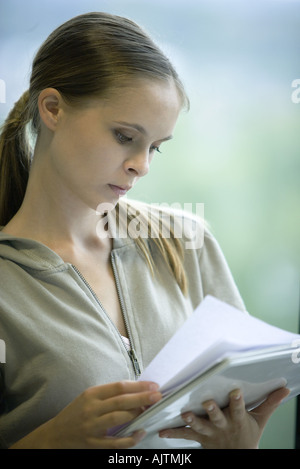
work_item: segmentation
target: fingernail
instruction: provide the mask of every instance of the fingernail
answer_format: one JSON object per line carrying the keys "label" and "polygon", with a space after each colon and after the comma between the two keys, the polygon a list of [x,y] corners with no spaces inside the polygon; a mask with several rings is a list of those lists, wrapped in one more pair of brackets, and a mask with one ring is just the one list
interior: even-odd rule
{"label": "fingernail", "polygon": [[236,400],[238,400],[241,398],[241,394],[240,391],[233,391],[230,396],[232,398]]}
{"label": "fingernail", "polygon": [[185,421],[186,422],[190,424],[190,422],[191,424],[193,420],[192,416],[188,415],[189,416],[183,416],[183,418]]}
{"label": "fingernail", "polygon": [[151,383],[149,386],[149,390],[152,391],[158,391],[159,389],[159,385],[156,383]]}
{"label": "fingernail", "polygon": [[149,398],[150,402],[154,403],[160,400],[162,396],[161,397],[161,393],[157,392],[154,393],[149,396]]}
{"label": "fingernail", "polygon": [[206,410],[210,412],[214,410],[215,406],[212,404],[211,404],[207,406],[206,409]]}

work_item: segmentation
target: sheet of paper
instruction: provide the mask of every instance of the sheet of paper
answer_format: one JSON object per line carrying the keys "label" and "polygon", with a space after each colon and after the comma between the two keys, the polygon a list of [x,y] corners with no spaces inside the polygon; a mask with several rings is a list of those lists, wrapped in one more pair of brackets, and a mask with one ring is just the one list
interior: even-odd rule
{"label": "sheet of paper", "polygon": [[268,324],[213,297],[207,295],[192,315],[177,332],[147,367],[139,378],[141,380],[152,380],[158,383],[163,391],[174,385],[177,380],[182,381],[197,369],[206,367],[227,354],[231,352],[250,350],[257,348],[284,345],[292,346],[293,341],[300,345],[300,335],[289,332]]}

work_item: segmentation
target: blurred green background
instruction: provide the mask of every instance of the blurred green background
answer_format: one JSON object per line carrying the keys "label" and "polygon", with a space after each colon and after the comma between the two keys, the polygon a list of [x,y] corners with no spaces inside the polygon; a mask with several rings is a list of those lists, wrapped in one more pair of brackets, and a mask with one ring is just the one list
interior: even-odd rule
{"label": "blurred green background", "polygon": [[[191,110],[181,115],[172,141],[162,145],[162,154],[155,157],[149,175],[137,184],[129,196],[149,202],[181,203],[204,203],[204,215],[224,252],[247,307],[250,313],[274,325],[297,332],[299,327],[300,183],[300,99],[292,99],[292,82],[300,77],[300,2],[296,0],[113,0],[109,1],[99,0],[0,0],[0,78],[5,84],[0,93],[0,121],[3,121],[13,104],[28,86],[31,60],[39,45],[55,27],[71,17],[89,11],[100,10],[129,17],[145,27],[173,61],[185,85],[191,101]],[[296,399],[281,406],[271,419],[261,442],[261,448],[294,449]]]}

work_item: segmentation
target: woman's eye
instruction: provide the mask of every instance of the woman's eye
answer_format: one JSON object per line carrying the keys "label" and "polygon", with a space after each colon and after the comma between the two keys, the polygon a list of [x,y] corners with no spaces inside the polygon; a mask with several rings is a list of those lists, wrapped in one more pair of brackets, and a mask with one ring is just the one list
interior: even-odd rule
{"label": "woman's eye", "polygon": [[159,147],[155,146],[151,146],[150,149],[150,151],[155,151],[161,154],[162,153]]}
{"label": "woman's eye", "polygon": [[119,143],[123,144],[129,142],[133,140],[131,137],[129,137],[118,131],[115,132],[116,137],[119,142]]}
{"label": "woman's eye", "polygon": [[[117,130],[114,132],[117,140],[120,144],[125,144],[133,141],[133,138],[126,135],[122,132]],[[150,148],[150,152],[157,151],[155,152],[161,153],[159,146],[152,145]]]}

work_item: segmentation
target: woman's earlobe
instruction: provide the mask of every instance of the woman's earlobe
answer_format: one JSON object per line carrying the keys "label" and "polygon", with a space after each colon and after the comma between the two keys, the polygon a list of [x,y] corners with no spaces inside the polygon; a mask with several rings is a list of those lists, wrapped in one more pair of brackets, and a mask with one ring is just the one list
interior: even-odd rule
{"label": "woman's earlobe", "polygon": [[61,110],[62,98],[59,92],[56,89],[48,88],[43,90],[40,94],[38,99],[38,103],[39,111],[41,119],[48,129],[54,131],[56,128]]}

